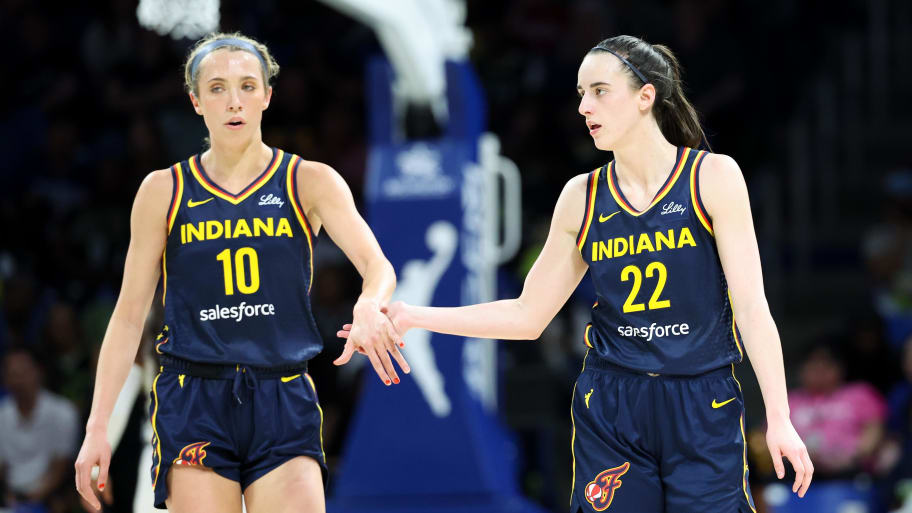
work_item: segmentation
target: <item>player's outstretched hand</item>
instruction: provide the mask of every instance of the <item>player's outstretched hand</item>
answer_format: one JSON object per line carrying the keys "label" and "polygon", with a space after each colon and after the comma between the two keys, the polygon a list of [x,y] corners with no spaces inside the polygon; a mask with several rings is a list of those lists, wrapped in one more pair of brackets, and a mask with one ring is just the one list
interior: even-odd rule
{"label": "player's outstretched hand", "polygon": [[392,384],[398,384],[400,380],[392,363],[390,355],[407,375],[411,369],[398,348],[404,347],[404,342],[387,316],[382,312],[378,303],[366,300],[359,300],[353,311],[354,319],[352,324],[347,324],[336,335],[347,339],[342,355],[334,361],[334,365],[342,365],[348,362],[356,350],[367,356],[380,379],[388,386]]}
{"label": "player's outstretched hand", "polygon": [[408,315],[410,305],[402,301],[396,301],[380,309],[388,318],[397,332],[404,337],[408,330],[409,330],[413,327]]}
{"label": "player's outstretched hand", "polygon": [[[410,305],[402,301],[397,301],[387,306],[382,306],[380,311],[388,317],[393,327],[400,337],[404,337],[406,332],[413,327],[407,320],[407,310]],[[344,324],[341,329],[337,331],[337,337],[346,339],[350,339],[350,333],[352,328],[352,324]],[[404,347],[404,343],[400,343],[400,347]]]}
{"label": "player's outstretched hand", "polygon": [[98,466],[97,485],[98,492],[103,492],[108,479],[108,472],[111,456],[111,449],[104,432],[88,430],[75,463],[75,480],[77,490],[82,498],[96,510],[101,510],[101,504],[96,493],[96,487],[91,483],[94,479],[93,468]]}
{"label": "player's outstretched hand", "polygon": [[814,468],[805,445],[789,420],[785,420],[768,424],[766,437],[768,446],[774,464],[774,468],[779,479],[784,478],[785,470],[783,462],[783,456],[790,462],[796,473],[796,478],[792,490],[803,498],[812,480]]}

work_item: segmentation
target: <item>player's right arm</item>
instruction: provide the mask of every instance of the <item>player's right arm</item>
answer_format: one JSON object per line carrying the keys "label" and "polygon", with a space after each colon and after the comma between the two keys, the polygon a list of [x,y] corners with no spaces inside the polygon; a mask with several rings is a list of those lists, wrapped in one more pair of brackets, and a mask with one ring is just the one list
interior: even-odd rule
{"label": "player's right arm", "polygon": [[[556,205],[547,239],[540,254],[526,277],[522,292],[518,298],[459,307],[425,307],[396,302],[390,305],[387,312],[400,334],[404,335],[410,328],[419,328],[441,333],[480,338],[527,340],[536,340],[565,303],[589,268],[578,251],[576,238],[583,220],[588,175],[584,174],[572,178],[563,189]],[[344,331],[338,334],[344,337]]]}
{"label": "player's right arm", "polygon": [[115,402],[134,361],[140,341],[143,328],[160,275],[160,265],[167,238],[167,214],[171,199],[173,180],[169,169],[152,172],[145,178],[136,195],[131,214],[131,237],[126,258],[121,290],[105,334],[99,355],[91,410],[86,428],[86,435],[75,464],[77,489],[84,499],[97,509],[101,507],[91,484],[92,466],[99,465],[98,488],[103,489],[106,482],[111,450],[107,440],[107,425]]}

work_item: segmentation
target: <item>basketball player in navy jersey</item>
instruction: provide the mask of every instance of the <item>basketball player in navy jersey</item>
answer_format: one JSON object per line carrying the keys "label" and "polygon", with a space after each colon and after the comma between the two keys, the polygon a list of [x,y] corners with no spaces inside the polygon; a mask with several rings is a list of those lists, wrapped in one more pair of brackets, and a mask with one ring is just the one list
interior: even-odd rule
{"label": "basketball player in navy jersey", "polygon": [[[780,341],[764,295],[760,263],[745,183],[738,165],[728,156],[696,150],[704,136],[693,108],[682,92],[679,64],[668,48],[623,35],[600,42],[585,57],[578,71],[579,110],[598,149],[614,152],[613,162],[569,180],[558,199],[548,238],[517,299],[453,308],[418,307],[396,302],[387,311],[401,335],[413,327],[469,337],[504,339],[537,339],[589,270],[599,297],[584,335],[588,351],[574,391],[571,409],[572,420],[573,484],[571,512],[607,511],[628,513],[755,512],[748,485],[742,392],[733,372],[747,350],[761,387],[767,412],[767,443],[779,478],[784,477],[783,455],[797,472],[793,490],[803,497],[811,481],[813,465],[789,418]],[[349,336],[345,325],[339,336]]]}
{"label": "basketball player in navy jersey", "polygon": [[404,372],[410,371],[396,344],[403,344],[379,306],[390,298],[396,283],[394,272],[354,204],[350,190],[334,169],[263,144],[260,125],[263,111],[268,107],[278,66],[264,45],[240,35],[214,34],[197,43],[185,64],[185,81],[193,107],[207,124],[211,147],[199,155],[147,176],[134,201],[123,285],[102,346],[86,437],[76,463],[76,488],[94,507],[100,508],[91,479],[92,467],[100,466],[97,488],[105,487],[111,451],[104,435],[112,407],[133,361],[153,294],[161,277],[164,293],[164,328],[155,346],[162,362],[152,387],[153,464],[151,470],[156,506],[177,513],[207,511],[240,513],[242,493],[248,512],[324,512],[323,479],[322,414],[306,362],[323,348],[310,307],[314,238],[324,228],[365,279],[362,293],[354,309],[354,325],[346,351],[365,353],[386,385],[400,382],[391,360],[396,360]]}

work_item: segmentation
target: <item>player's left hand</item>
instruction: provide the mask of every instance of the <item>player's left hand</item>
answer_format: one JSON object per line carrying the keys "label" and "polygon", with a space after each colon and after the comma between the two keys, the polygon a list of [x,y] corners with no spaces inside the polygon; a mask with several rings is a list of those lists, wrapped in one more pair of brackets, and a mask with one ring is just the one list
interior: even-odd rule
{"label": "player's left hand", "polygon": [[366,300],[359,300],[353,311],[354,319],[352,324],[346,324],[343,329],[345,334],[339,336],[347,339],[341,356],[334,361],[334,365],[343,365],[350,360],[355,350],[367,356],[380,379],[388,386],[392,384],[398,384],[400,380],[390,359],[391,355],[406,374],[410,373],[410,368],[399,348],[404,347],[404,342],[377,302]]}
{"label": "player's left hand", "polygon": [[777,476],[780,480],[786,475],[782,457],[788,459],[795,471],[796,477],[792,490],[797,493],[799,497],[803,497],[811,483],[814,468],[805,445],[789,420],[785,419],[781,421],[769,423],[766,436],[768,446]]}
{"label": "player's left hand", "polygon": [[[113,500],[112,483],[110,477],[109,478],[107,484],[103,489],[102,487],[100,494],[102,502],[106,505],[109,506],[113,504]],[[98,513],[98,509],[91,505],[86,499],[81,496],[79,496],[80,505],[85,513]],[[97,476],[93,469],[92,476],[92,483],[93,489],[97,487]]]}

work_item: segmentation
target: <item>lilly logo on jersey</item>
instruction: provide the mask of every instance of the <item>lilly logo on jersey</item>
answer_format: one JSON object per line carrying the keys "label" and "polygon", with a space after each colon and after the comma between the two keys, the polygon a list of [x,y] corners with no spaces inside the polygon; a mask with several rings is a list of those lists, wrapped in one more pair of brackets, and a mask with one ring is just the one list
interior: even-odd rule
{"label": "lilly logo on jersey", "polygon": [[616,492],[623,484],[620,478],[623,475],[630,469],[630,462],[626,462],[618,466],[604,471],[598,474],[592,481],[588,483],[585,489],[585,497],[595,511],[601,512],[606,510],[610,507]]}
{"label": "lilly logo on jersey", "polygon": [[679,249],[689,245],[696,248],[697,244],[690,229],[686,226],[678,230],[672,228],[666,232],[642,233],[625,237],[618,237],[603,241],[592,241],[591,259],[593,262],[629,255],[635,255],[647,252],[659,252],[665,249]]}
{"label": "lilly logo on jersey", "polygon": [[270,193],[266,195],[261,196],[258,204],[259,206],[274,205],[281,207],[284,205],[284,201],[281,198]]}
{"label": "lilly logo on jersey", "polygon": [[212,442],[197,442],[188,445],[183,448],[173,462],[175,465],[198,466],[203,466],[203,461],[207,455],[206,451],[203,449]]}
{"label": "lilly logo on jersey", "polygon": [[665,216],[664,215],[676,213],[680,213],[683,215],[686,211],[686,207],[673,201],[670,201],[662,206],[661,215]]}

